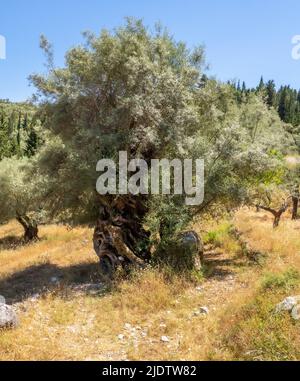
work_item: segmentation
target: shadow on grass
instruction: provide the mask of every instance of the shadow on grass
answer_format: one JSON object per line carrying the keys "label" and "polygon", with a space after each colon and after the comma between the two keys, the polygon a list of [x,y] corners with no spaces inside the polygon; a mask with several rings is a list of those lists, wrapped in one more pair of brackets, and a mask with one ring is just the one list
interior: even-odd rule
{"label": "shadow on grass", "polygon": [[242,259],[237,256],[230,258],[224,258],[223,253],[221,252],[211,252],[205,255],[204,267],[205,273],[205,278],[209,279],[224,280],[229,277],[235,275],[234,268],[239,268],[247,265]]}
{"label": "shadow on grass", "polygon": [[0,239],[0,251],[3,250],[13,251],[21,247],[29,246],[41,241],[45,239],[43,238],[39,238],[35,240],[30,241],[26,241],[23,237],[17,236],[7,236],[5,237]]}
{"label": "shadow on grass", "polygon": [[5,278],[0,279],[0,295],[4,296],[8,304],[20,302],[38,295],[39,297],[51,291],[56,291],[65,296],[69,291],[76,290],[90,294],[91,290],[103,289],[104,281],[97,263],[82,264],[65,267],[61,267],[51,264],[44,264],[31,266],[21,271],[15,273]]}
{"label": "shadow on grass", "polygon": [[14,250],[21,246],[23,246],[29,243],[26,243],[22,237],[12,236],[7,236],[5,237],[0,239],[0,251],[3,250]]}

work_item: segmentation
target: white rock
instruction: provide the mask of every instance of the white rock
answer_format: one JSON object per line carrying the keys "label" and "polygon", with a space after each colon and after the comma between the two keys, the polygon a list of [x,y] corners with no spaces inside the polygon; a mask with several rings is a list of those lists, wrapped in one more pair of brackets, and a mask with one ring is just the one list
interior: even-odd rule
{"label": "white rock", "polygon": [[127,323],[126,324],[125,322],[124,327],[126,330],[131,330],[132,328],[131,324]]}
{"label": "white rock", "polygon": [[202,314],[207,314],[205,315],[209,314],[209,308],[205,306],[201,307],[200,306],[199,312]]}
{"label": "white rock", "polygon": [[15,312],[13,308],[12,307],[2,303],[1,305],[0,303],[0,329],[15,328],[17,327],[18,323],[17,317]]}
{"label": "white rock", "polygon": [[300,320],[300,304],[299,304],[295,306],[294,306],[291,313],[291,317],[295,320]]}
{"label": "white rock", "polygon": [[57,277],[51,277],[50,281],[52,282],[50,283],[58,283],[59,281]]}
{"label": "white rock", "polygon": [[124,340],[125,336],[123,334],[119,334],[118,337],[119,340]]}
{"label": "white rock", "polygon": [[277,304],[276,308],[275,309],[275,313],[278,313],[284,311],[288,311],[290,312],[293,308],[295,306],[299,303],[300,303],[300,296],[292,296],[284,299],[281,303]]}
{"label": "white rock", "polygon": [[166,343],[170,342],[170,339],[166,336],[162,336],[161,339],[162,342]]}

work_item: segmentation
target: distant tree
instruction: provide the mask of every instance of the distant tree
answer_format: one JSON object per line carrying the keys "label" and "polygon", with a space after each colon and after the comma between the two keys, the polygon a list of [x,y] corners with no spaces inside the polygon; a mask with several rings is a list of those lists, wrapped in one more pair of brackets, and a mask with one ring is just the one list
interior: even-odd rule
{"label": "distant tree", "polygon": [[263,81],[263,76],[261,76],[259,84],[257,88],[257,92],[262,92],[265,88],[264,79]]}
{"label": "distant tree", "polygon": [[269,106],[270,107],[276,107],[276,90],[275,83],[273,80],[269,80],[266,84],[265,88],[266,90],[266,102]]}
{"label": "distant tree", "polygon": [[[4,102],[0,101],[0,160],[5,157],[11,157],[16,155],[19,157],[26,156],[28,151],[32,155],[32,150],[26,148],[27,143],[36,137],[37,148],[43,141],[42,137],[41,122],[35,115],[37,110],[32,104],[12,103],[8,101]],[[33,134],[37,135],[34,138]]]}
{"label": "distant tree", "polygon": [[37,178],[32,176],[29,161],[26,159],[5,158],[0,163],[0,184],[1,188],[0,197],[0,222],[3,223],[15,218],[22,226],[24,230],[24,240],[29,241],[34,240],[38,238],[38,231],[37,220],[35,216],[39,209],[38,192],[38,188],[33,187]]}
{"label": "distant tree", "polygon": [[25,155],[30,158],[30,157],[34,156],[37,151],[39,144],[41,140],[36,131],[34,128],[35,127],[30,127],[27,138],[25,144],[26,144],[25,149]]}
{"label": "distant tree", "polygon": [[247,89],[246,84],[243,80],[242,87],[241,91],[244,93],[246,93]]}

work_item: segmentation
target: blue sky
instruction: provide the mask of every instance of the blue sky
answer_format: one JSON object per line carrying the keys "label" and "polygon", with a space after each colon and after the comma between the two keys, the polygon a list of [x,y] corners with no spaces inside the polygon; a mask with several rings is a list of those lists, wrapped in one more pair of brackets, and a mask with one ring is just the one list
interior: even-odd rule
{"label": "blue sky", "polygon": [[118,0],[5,0],[0,3],[0,34],[6,38],[7,50],[7,60],[0,60],[0,98],[8,98],[15,101],[26,100],[35,90],[29,86],[27,78],[31,73],[44,71],[44,57],[39,48],[39,37],[41,33],[45,34],[55,47],[55,60],[57,65],[63,65],[65,50],[82,42],[81,32],[87,30],[98,32],[103,28],[113,28],[123,23],[125,16],[132,16],[143,18],[146,25],[153,26],[158,20],[169,29],[176,39],[186,41],[190,47],[205,43],[207,60],[210,65],[209,73],[222,80],[235,79],[245,80],[248,86],[256,85],[261,75],[266,79],[274,79],[278,85],[286,83],[300,89],[300,61],[293,60],[291,56],[291,37],[300,33],[300,0]]}

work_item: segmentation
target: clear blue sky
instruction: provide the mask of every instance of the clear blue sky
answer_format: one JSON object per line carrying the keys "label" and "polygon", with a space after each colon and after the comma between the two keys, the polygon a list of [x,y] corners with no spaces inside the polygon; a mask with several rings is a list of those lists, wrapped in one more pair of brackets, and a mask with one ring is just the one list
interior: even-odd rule
{"label": "clear blue sky", "polygon": [[177,39],[186,41],[191,47],[200,43],[206,44],[207,60],[211,68],[209,73],[222,80],[235,79],[245,80],[248,86],[256,85],[261,75],[266,79],[274,79],[277,84],[288,84],[300,89],[300,60],[296,61],[291,58],[291,39],[293,35],[300,34],[300,0],[294,0],[88,0],[5,0],[0,3],[0,35],[5,36],[7,43],[7,60],[0,60],[0,98],[9,98],[16,101],[26,100],[35,90],[28,86],[27,76],[32,73],[44,71],[44,58],[39,48],[39,35],[43,32],[54,45],[56,64],[62,65],[64,61],[64,53],[70,47],[82,42],[81,32],[87,30],[98,32],[103,28],[113,28],[123,23],[125,15],[143,18],[147,25],[152,26],[158,21],[165,25]]}

